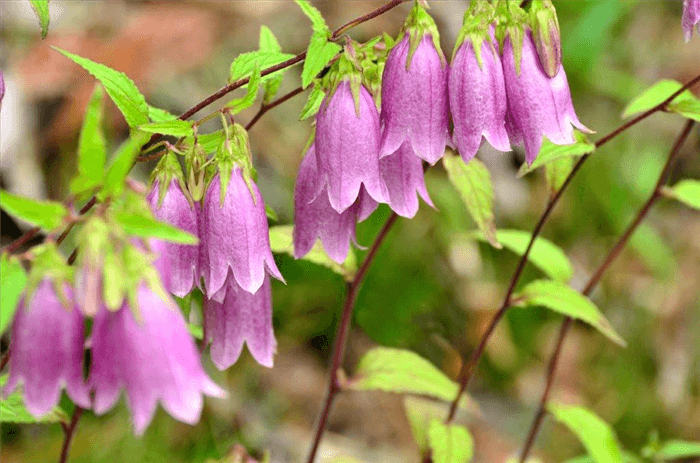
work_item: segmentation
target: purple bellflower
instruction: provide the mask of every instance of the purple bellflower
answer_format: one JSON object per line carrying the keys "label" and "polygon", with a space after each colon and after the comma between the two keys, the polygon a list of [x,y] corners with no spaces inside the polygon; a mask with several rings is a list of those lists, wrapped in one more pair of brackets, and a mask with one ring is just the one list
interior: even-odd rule
{"label": "purple bellflower", "polygon": [[360,85],[355,99],[349,77],[340,82],[335,90],[325,98],[316,117],[316,134],[315,145],[318,168],[321,183],[319,188],[326,187],[330,205],[340,214],[356,202],[362,185],[375,201],[386,202],[387,191],[379,172],[380,123],[376,105],[371,95],[364,85]]}
{"label": "purple bellflower", "polygon": [[[150,204],[156,218],[197,236],[198,232],[197,212],[194,206],[184,193],[180,183],[174,179],[166,186],[160,184],[158,180],[154,181],[151,190],[146,197]],[[183,245],[172,243],[164,243],[164,251],[171,266],[170,273],[170,283],[167,288],[170,292],[179,297],[184,297],[198,284],[199,268],[199,245]]]}
{"label": "purple bellflower", "polygon": [[574,109],[564,67],[562,65],[555,77],[551,78],[543,71],[530,31],[525,29],[522,44],[521,58],[518,64],[511,34],[506,34],[502,59],[508,104],[508,112],[506,126],[512,142],[524,144],[527,164],[531,164],[538,154],[545,135],[553,144],[562,145],[575,143],[572,125],[584,132],[592,132],[580,122]]}
{"label": "purple bellflower", "polygon": [[433,165],[444,155],[446,145],[450,144],[449,133],[449,115],[447,89],[448,66],[442,53],[430,33],[415,37],[408,31],[402,40],[397,43],[389,54],[384,68],[382,82],[382,108],[380,118],[382,130],[380,153],[384,156],[394,153],[404,142],[409,142],[416,155]]}
{"label": "purple bellflower", "polygon": [[278,279],[284,281],[273,258],[270,247],[268,226],[264,201],[254,182],[246,183],[240,167],[234,165],[225,194],[222,200],[221,177],[219,173],[214,176],[206,194],[200,218],[200,237],[207,255],[202,260],[208,262],[208,266],[200,269],[205,280],[207,297],[211,297],[218,292],[223,298],[223,291],[230,268],[237,283],[242,289],[252,294],[256,293],[264,281],[266,272]]}
{"label": "purple bellflower", "polygon": [[697,33],[700,34],[700,0],[684,0],[683,7],[682,28],[683,26],[684,36],[686,43],[690,42],[693,32],[693,27],[697,27]]}
{"label": "purple bellflower", "polygon": [[457,48],[450,67],[448,83],[449,101],[454,125],[453,140],[462,158],[466,162],[472,159],[481,145],[483,136],[498,151],[509,151],[511,147],[505,125],[507,106],[506,90],[502,66],[498,48],[487,33],[480,34],[468,35]]}
{"label": "purple bellflower", "polygon": [[389,205],[394,212],[403,217],[413,218],[419,209],[418,195],[420,195],[427,204],[434,207],[426,189],[422,161],[416,155],[410,143],[406,140],[394,153],[380,159],[380,171],[386,184],[389,195]]}
{"label": "purple bellflower", "polygon": [[276,350],[276,342],[273,331],[272,322],[272,296],[269,276],[265,276],[262,286],[253,294],[242,289],[231,276],[228,277],[224,301],[220,303],[213,299],[205,300],[203,309],[205,321],[206,342],[211,342],[210,352],[213,363],[219,370],[225,370],[236,362],[241,354],[244,342],[255,360],[261,365],[268,367],[273,367],[273,357]]}
{"label": "purple bellflower", "polygon": [[[20,301],[12,326],[11,353],[9,364],[9,378],[4,390],[5,394],[10,393],[19,383],[23,383],[24,389],[23,399],[27,410],[34,416],[38,418],[50,412],[57,404],[60,398],[61,390],[64,386],[69,396],[77,405],[87,408],[91,405],[87,387],[83,378],[84,324],[83,316],[75,303],[72,288],[66,283],[56,283],[45,277],[38,285],[29,299]],[[57,289],[63,293],[57,295]]]}

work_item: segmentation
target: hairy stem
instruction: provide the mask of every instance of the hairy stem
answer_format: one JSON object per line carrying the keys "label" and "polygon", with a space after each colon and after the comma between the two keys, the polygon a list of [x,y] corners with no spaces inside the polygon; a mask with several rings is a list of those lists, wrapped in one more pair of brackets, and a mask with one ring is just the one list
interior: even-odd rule
{"label": "hairy stem", "polygon": [[[654,204],[661,196],[661,190],[667,180],[676,157],[694,125],[694,121],[689,120],[677,138],[670,152],[665,165],[660,174],[654,189],[650,196],[641,208],[634,219],[610,251],[603,262],[589,280],[581,293],[588,298],[603,276],[628,242],[631,237],[648,214]],[[548,364],[546,383],[537,412],[531,426],[519,462],[524,463],[532,448],[537,435],[547,413],[546,408],[556,375],[556,371],[566,337],[573,323],[572,319],[567,317],[562,324],[555,348]]]}
{"label": "hairy stem", "polygon": [[[587,153],[578,160],[562,186],[549,201],[532,234],[526,250],[521,257],[512,276],[502,304],[491,320],[478,345],[468,360],[463,365],[459,375],[460,387],[459,391],[452,403],[446,420],[447,424],[454,419],[459,401],[462,395],[467,389],[474,372],[489,340],[497,325],[510,307],[512,295],[528,261],[529,255],[533,246],[543,227],[560,198],[574,177],[592,153]],[[606,144],[628,129],[655,113],[666,109],[667,105],[683,92],[700,82],[700,75],[698,75],[662,102],[620,126],[597,141],[594,147],[599,148]]]}
{"label": "hairy stem", "polygon": [[338,373],[344,359],[346,346],[356,299],[359,288],[369,268],[373,261],[380,246],[399,216],[392,212],[375,239],[361,266],[353,279],[348,285],[347,293],[340,320],[336,332],[334,343],[327,390],[324,402],[315,430],[315,436],[306,463],[313,463],[319,446],[323,436],[334,400],[341,387],[338,381]]}
{"label": "hairy stem", "polygon": [[59,463],[67,463],[68,461],[70,449],[77,425],[80,418],[84,410],[77,405],[72,415],[70,423],[64,428],[64,438],[62,446],[61,455],[60,453]]}

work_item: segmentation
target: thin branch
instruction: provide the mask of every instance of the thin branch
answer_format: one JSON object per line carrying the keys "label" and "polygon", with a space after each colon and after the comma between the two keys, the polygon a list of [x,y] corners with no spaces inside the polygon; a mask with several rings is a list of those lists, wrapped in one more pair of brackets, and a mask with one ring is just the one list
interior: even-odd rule
{"label": "thin branch", "polygon": [[83,408],[76,406],[69,425],[64,428],[64,438],[61,452],[60,456],[59,463],[67,463],[72,442],[78,422],[83,412]]}
{"label": "thin branch", "polygon": [[345,351],[357,294],[365,275],[373,261],[380,246],[399,216],[392,212],[375,239],[361,266],[352,281],[348,286],[347,293],[341,316],[336,332],[334,344],[327,391],[322,410],[317,423],[314,439],[306,463],[313,463],[319,446],[322,439],[334,400],[341,387],[338,381],[338,372],[344,359]]}
{"label": "thin branch", "polygon": [[[661,190],[668,178],[674,161],[680,151],[682,145],[688,137],[694,125],[694,121],[689,120],[677,138],[670,152],[665,165],[660,174],[654,189],[649,198],[640,209],[637,215],[613,247],[603,262],[594,273],[582,291],[583,295],[588,297],[593,291],[613,262],[619,255],[641,223],[647,216],[653,205],[661,196]],[[556,371],[566,337],[573,323],[572,319],[568,317],[563,322],[556,345],[548,366],[546,385],[540,400],[539,407],[531,426],[519,462],[524,463],[532,448],[537,435],[547,413],[546,408],[556,375]]]}
{"label": "thin branch", "polygon": [[267,104],[262,104],[259,110],[245,127],[246,131],[250,130],[258,121],[260,118],[270,110],[292,98],[297,95],[301,94],[305,89],[300,86],[288,93],[282,96]]}
{"label": "thin branch", "polygon": [[4,353],[0,359],[0,371],[2,371],[5,367],[9,361],[10,357],[10,350],[8,347],[8,350]]}
{"label": "thin branch", "polygon": [[[511,298],[527,263],[532,248],[543,227],[560,198],[574,177],[592,153],[587,153],[582,156],[573,167],[562,186],[550,200],[548,204],[534,229],[527,247],[520,259],[512,276],[502,304],[491,320],[477,347],[473,352],[468,361],[464,363],[459,375],[460,381],[460,389],[452,403],[446,420],[447,424],[453,420],[462,395],[467,389],[474,372],[489,340],[498,324],[511,305]],[[599,148],[633,126],[655,113],[666,109],[667,105],[683,92],[700,82],[700,75],[698,75],[662,102],[631,120],[623,124],[596,142],[594,147]]]}

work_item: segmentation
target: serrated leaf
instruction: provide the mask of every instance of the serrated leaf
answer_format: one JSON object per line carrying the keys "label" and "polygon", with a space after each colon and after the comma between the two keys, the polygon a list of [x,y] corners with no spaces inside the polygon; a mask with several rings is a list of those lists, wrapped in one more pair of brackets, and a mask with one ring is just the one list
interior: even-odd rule
{"label": "serrated leaf", "polygon": [[[672,80],[660,80],[630,102],[623,112],[622,117],[625,118],[651,109],[663,102],[674,93],[683,87],[682,83]],[[674,99],[672,106],[682,101],[696,99],[688,89]]]}
{"label": "serrated leaf", "polygon": [[199,241],[197,237],[185,231],[164,222],[161,222],[152,217],[146,215],[133,212],[121,211],[116,211],[114,215],[115,220],[120,223],[126,232],[131,235],[146,238],[152,237],[179,244],[195,245]]}
{"label": "serrated leaf", "polygon": [[599,310],[592,301],[567,285],[560,282],[549,280],[537,280],[530,283],[518,294],[513,297],[518,306],[542,306],[572,318],[580,320],[592,326],[614,342],[624,347],[626,343],[614,329],[610,323]]}
{"label": "serrated leaf", "polygon": [[142,146],[149,139],[149,134],[137,131],[131,135],[129,139],[122,144],[112,158],[111,162],[104,176],[103,189],[96,195],[100,201],[110,196],[116,196],[122,191],[125,179],[131,169],[136,158],[140,152]]}
{"label": "serrated leaf", "polygon": [[193,136],[193,122],[175,119],[167,121],[150,123],[142,125],[138,127],[141,131],[153,134],[154,133],[178,137]]}
{"label": "serrated leaf", "polygon": [[295,0],[306,16],[311,20],[313,29],[316,32],[323,32],[324,35],[330,35],[330,30],[327,25],[325,20],[319,10],[314,7],[308,0]]}
{"label": "serrated leaf", "polygon": [[687,458],[700,457],[700,442],[694,442],[676,440],[665,443],[657,454],[656,452],[656,457],[666,460],[675,460]]}
{"label": "serrated leaf", "polygon": [[311,91],[307,101],[301,112],[300,121],[316,115],[321,105],[326,94],[322,89],[320,85],[314,85]]}
{"label": "serrated leaf", "polygon": [[493,211],[493,188],[488,170],[482,162],[475,158],[465,164],[459,156],[445,152],[443,164],[447,172],[449,180],[457,190],[471,216],[490,244],[500,250],[501,245],[498,241],[496,234],[495,219]]}
{"label": "serrated leaf", "polygon": [[432,461],[435,463],[467,463],[471,461],[473,457],[474,445],[473,439],[468,431],[465,427],[454,424],[446,424],[439,420],[435,420],[431,422],[428,434],[429,440],[429,445],[432,451]]}
{"label": "serrated leaf", "polygon": [[694,209],[700,210],[700,180],[684,179],[675,184],[673,187],[665,187],[661,190],[664,196],[677,200]]}
{"label": "serrated leaf", "polygon": [[235,115],[239,112],[253,105],[257,96],[261,81],[260,68],[256,62],[256,65],[247,87],[247,91],[245,96],[241,98],[233,100],[225,105],[230,109],[231,113]]}
{"label": "serrated leaf", "polygon": [[99,186],[101,181],[106,158],[106,140],[102,129],[103,113],[103,90],[101,85],[97,84],[86,109],[78,145],[78,172],[76,177],[71,180],[70,187],[72,193],[79,194]]}
{"label": "serrated leaf", "polygon": [[148,113],[149,119],[153,122],[164,122],[173,121],[179,118],[178,117],[163,109],[159,108],[149,105],[148,108]]}
{"label": "serrated leaf", "polygon": [[42,40],[46,38],[48,31],[50,20],[48,0],[30,0],[31,7],[39,20],[40,25],[41,29],[41,36]]}
{"label": "serrated leaf", "polygon": [[303,67],[302,74],[302,87],[306,88],[316,77],[335,57],[342,49],[340,45],[328,41],[328,35],[324,32],[320,31],[316,31],[311,37]]}
{"label": "serrated leaf", "polygon": [[6,252],[0,256],[0,288],[2,295],[0,299],[0,336],[11,323],[18,306],[19,299],[27,283],[27,277],[23,267],[16,257],[9,256]]}
{"label": "serrated leaf", "polygon": [[622,454],[618,443],[612,428],[594,413],[582,407],[563,405],[550,402],[547,406],[549,412],[553,415],[555,419],[563,424],[573,433],[577,436],[596,463],[623,463]]}
{"label": "serrated leaf", "polygon": [[547,183],[549,187],[550,193],[553,196],[556,192],[560,190],[573,169],[574,165],[574,159],[571,157],[562,157],[549,162],[545,166],[545,175]]}
{"label": "serrated leaf", "polygon": [[[455,398],[459,390],[459,385],[448,377],[430,362],[412,351],[394,348],[378,347],[367,352],[360,361],[352,378],[347,381],[346,388],[350,390],[360,391],[365,390],[378,390],[395,393],[406,393],[427,396],[450,402]],[[473,406],[466,397],[465,405]]]}
{"label": "serrated leaf", "polygon": [[[352,281],[357,271],[357,264],[355,256],[353,252],[349,253],[347,258],[342,264],[338,264],[329,257],[323,249],[321,243],[317,242],[308,254],[302,258],[302,259],[328,268],[340,275],[347,281]],[[289,225],[281,225],[269,228],[271,250],[276,253],[285,253],[294,257],[293,240],[293,226]]]}
{"label": "serrated leaf", "polygon": [[260,29],[259,42],[259,49],[263,51],[280,52],[281,48],[277,39],[271,29],[265,25],[262,25]]}
{"label": "serrated leaf", "polygon": [[536,169],[561,158],[568,158],[591,153],[595,150],[595,144],[590,142],[584,134],[574,130],[575,143],[567,145],[557,145],[544,138],[542,146],[536,158],[529,167],[525,162],[518,171],[517,176],[521,177]]}
{"label": "serrated leaf", "polygon": [[668,105],[668,111],[676,113],[686,118],[700,122],[700,100],[691,94],[685,98],[681,99],[682,96],[679,96],[680,101],[675,101]]}
{"label": "serrated leaf", "polygon": [[[252,74],[256,66],[261,70],[281,63],[294,57],[294,55],[277,51],[257,50],[259,51],[248,52],[238,55],[231,65],[230,71],[229,82],[234,82]],[[276,76],[285,72],[287,68],[265,75],[265,79]]]}
{"label": "serrated leaf", "polygon": [[[551,242],[539,236],[535,241],[529,255],[529,260],[536,266],[549,276],[555,280],[563,282],[569,282],[573,275],[573,268],[566,254],[557,246]],[[521,256],[525,253],[526,249],[531,237],[529,232],[517,230],[498,230],[496,234],[498,241],[506,248]],[[487,241],[482,232],[478,231],[474,231],[466,235],[483,241]]]}
{"label": "serrated leaf", "polygon": [[109,96],[114,102],[125,118],[130,127],[137,127],[149,123],[149,111],[148,106],[144,97],[139,91],[134,82],[123,73],[115,70],[104,65],[71,53],[56,47],[51,47],[70,59],[85,69],[92,75],[101,82]]}
{"label": "serrated leaf", "polygon": [[55,230],[64,224],[68,214],[68,210],[60,203],[52,201],[42,201],[20,196],[14,195],[4,190],[0,190],[0,207],[8,214],[48,231]]}
{"label": "serrated leaf", "polygon": [[[47,414],[40,418],[36,418],[28,412],[24,404],[20,390],[18,389],[6,397],[0,397],[0,422],[25,423],[44,423],[59,422],[68,423],[69,419],[67,414],[60,407],[56,407]],[[0,378],[0,390],[4,389],[8,376],[3,374]]]}

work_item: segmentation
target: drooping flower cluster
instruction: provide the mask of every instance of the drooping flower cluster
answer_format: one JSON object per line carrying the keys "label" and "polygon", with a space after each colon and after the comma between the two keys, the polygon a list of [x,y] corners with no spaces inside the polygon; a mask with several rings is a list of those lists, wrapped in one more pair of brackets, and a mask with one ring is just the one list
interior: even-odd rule
{"label": "drooping flower cluster", "polygon": [[682,26],[686,43],[691,41],[694,27],[697,27],[697,33],[700,34],[700,0],[684,0],[683,7]]}
{"label": "drooping flower cluster", "polygon": [[[447,146],[456,147],[465,163],[472,159],[485,139],[497,150],[509,152],[512,144],[523,144],[528,165],[534,161],[546,136],[554,144],[575,143],[573,128],[589,131],[576,117],[562,61],[558,21],[551,0],[533,1],[528,14],[514,2],[500,2],[496,8],[489,2],[471,2],[449,66],[440,48],[437,27],[420,2],[416,2],[396,43],[386,57],[381,79],[381,114],[377,110],[370,88],[379,86],[366,80],[375,70],[365,68],[372,60],[355,47],[349,45],[324,82],[328,91],[316,117],[315,139],[300,166],[295,193],[296,219],[294,233],[295,256],[301,257],[308,253],[318,237],[331,258],[340,262],[347,256],[357,221],[366,218],[358,209],[364,194],[373,202],[387,203],[399,216],[414,217],[418,208],[418,195],[431,204],[424,182],[422,160],[434,165],[443,155]],[[449,132],[450,114],[453,122],[453,133]]]}

